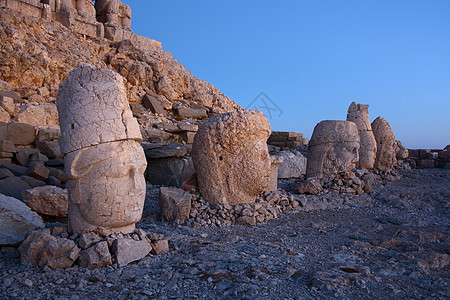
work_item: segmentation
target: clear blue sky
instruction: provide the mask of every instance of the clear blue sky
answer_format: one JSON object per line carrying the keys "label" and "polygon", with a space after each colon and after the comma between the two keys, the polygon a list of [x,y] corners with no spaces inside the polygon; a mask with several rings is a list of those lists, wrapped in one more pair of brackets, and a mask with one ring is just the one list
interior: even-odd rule
{"label": "clear blue sky", "polygon": [[[161,41],[164,50],[171,52],[174,57],[196,76],[212,84],[243,107],[247,107],[262,91],[282,110],[281,116],[275,112],[269,120],[273,130],[302,132],[309,139],[315,125],[322,120],[345,120],[348,107],[352,101],[370,105],[369,110],[371,121],[380,115],[389,121],[396,137],[408,148],[442,148],[450,143],[450,0],[289,0],[282,1],[250,0],[207,1],[193,0],[121,0],[132,7],[132,28],[136,33]],[[255,104],[263,102],[259,97]]]}

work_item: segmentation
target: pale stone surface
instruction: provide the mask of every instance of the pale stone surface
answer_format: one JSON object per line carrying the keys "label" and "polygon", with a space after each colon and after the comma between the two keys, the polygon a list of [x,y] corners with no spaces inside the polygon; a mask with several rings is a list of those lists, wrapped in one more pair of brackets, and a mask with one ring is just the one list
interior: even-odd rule
{"label": "pale stone surface", "polygon": [[397,145],[396,158],[398,160],[403,160],[409,157],[409,152],[407,148],[402,145],[401,141],[396,140]]}
{"label": "pale stone surface", "polygon": [[374,120],[372,124],[372,128],[377,144],[377,151],[375,163],[374,168],[378,170],[385,170],[392,169],[396,162],[397,144],[394,134],[388,122],[384,118],[380,116]]}
{"label": "pale stone surface", "polygon": [[150,243],[146,240],[142,240],[138,241],[130,239],[124,239],[118,239],[114,240],[112,247],[112,252],[117,263],[118,267],[123,267],[127,265],[132,262],[137,261],[149,254],[152,249]]}
{"label": "pale stone surface", "polygon": [[41,218],[37,213],[32,211],[29,207],[19,200],[15,198],[10,197],[0,194],[0,245],[13,245],[21,242],[25,239],[27,235],[35,229],[44,227],[44,224]]}
{"label": "pale stone surface", "polygon": [[93,232],[88,232],[84,233],[79,237],[78,244],[82,249],[85,249],[97,243],[102,239],[100,236]]}
{"label": "pale stone surface", "polygon": [[156,255],[165,254],[169,252],[169,247],[168,240],[159,240],[152,243],[151,242],[152,249],[150,253],[154,255]]}
{"label": "pale stone surface", "polygon": [[269,180],[268,188],[265,190],[269,192],[272,191],[276,191],[278,186],[278,174],[280,165],[281,165],[284,160],[285,159],[281,156],[270,155],[271,160],[271,164]]}
{"label": "pale stone surface", "polygon": [[124,140],[132,140],[141,141],[142,139],[137,121],[132,115],[128,102],[123,79],[119,74],[109,70],[97,68],[88,64],[82,63],[76,67],[62,83],[57,96],[57,105],[61,130],[60,143],[62,152],[67,153],[99,144]]}
{"label": "pale stone surface", "polygon": [[36,135],[36,130],[32,125],[23,123],[8,123],[0,122],[0,139],[6,139],[12,141],[16,145],[27,145],[31,144],[35,141]]}
{"label": "pale stone surface", "polygon": [[158,203],[161,211],[162,216],[168,221],[179,220],[188,220],[191,207],[191,195],[182,189],[174,187],[160,187],[160,194]]}
{"label": "pale stone surface", "polygon": [[292,150],[290,151],[282,151],[276,152],[273,154],[285,158],[279,167],[278,172],[278,178],[281,179],[298,178],[306,174],[306,170],[307,160],[299,151]]}
{"label": "pale stone surface", "polygon": [[307,173],[307,177],[331,177],[338,173],[351,170],[356,168],[359,158],[358,152],[360,145],[360,140],[357,127],[355,123],[347,121],[341,121],[328,120],[319,122],[315,127],[311,139],[308,146]]}
{"label": "pale stone surface", "polygon": [[0,107],[0,122],[10,122],[11,120],[10,114],[2,107]]}
{"label": "pale stone surface", "polygon": [[267,147],[267,139],[271,133],[269,121],[261,112],[253,110],[242,110],[240,111],[216,115],[203,122],[195,136],[192,151],[193,160],[197,175],[200,192],[205,200],[212,204],[227,203],[232,205],[242,203],[254,202],[256,196],[268,188],[271,162]]}
{"label": "pale stone surface", "polygon": [[376,143],[375,138],[373,134],[368,111],[369,105],[361,104],[357,104],[353,101],[348,109],[347,120],[348,121],[354,122],[357,126],[360,138],[359,161],[359,168],[368,170],[373,169],[376,155]]}
{"label": "pale stone surface", "polygon": [[55,186],[46,185],[27,190],[22,193],[23,200],[32,210],[42,214],[59,217],[66,217],[68,209],[68,191]]}
{"label": "pale stone surface", "polygon": [[50,229],[41,229],[33,231],[21,245],[19,248],[21,255],[21,260],[23,263],[27,262],[42,267],[47,266],[53,269],[66,268],[71,267],[79,255],[80,250],[72,240],[64,238],[53,236],[50,233]]}
{"label": "pale stone surface", "polygon": [[85,250],[82,250],[79,255],[79,262],[80,266],[87,268],[98,268],[110,265],[112,265],[112,259],[111,255],[109,251],[108,244],[105,240],[96,244]]}
{"label": "pale stone surface", "polygon": [[135,223],[141,219],[145,195],[145,180],[143,175],[146,167],[144,151],[138,142],[142,140],[137,122],[133,117],[128,103],[122,77],[113,71],[96,68],[87,64],[79,64],[61,84],[57,99],[61,130],[60,144],[64,157],[67,185],[69,192],[69,231],[79,233],[87,231],[97,231],[102,235],[108,235],[115,232],[128,233],[134,231]]}

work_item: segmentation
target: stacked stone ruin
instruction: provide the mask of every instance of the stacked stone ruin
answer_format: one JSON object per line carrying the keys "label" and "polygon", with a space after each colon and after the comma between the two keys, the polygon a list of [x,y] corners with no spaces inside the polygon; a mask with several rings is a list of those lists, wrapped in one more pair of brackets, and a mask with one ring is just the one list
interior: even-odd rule
{"label": "stacked stone ruin", "polygon": [[443,149],[409,149],[409,155],[405,162],[409,164],[413,168],[445,168],[450,169],[450,145],[448,145]]}
{"label": "stacked stone ruin", "polygon": [[127,5],[123,4],[120,0],[95,0],[95,6],[93,0],[0,0],[0,7],[6,7],[12,10],[31,17],[39,18],[56,21],[80,34],[95,38],[105,38],[114,41],[120,41],[125,39],[134,40],[154,46],[161,47],[161,43],[151,39],[133,33],[130,28],[131,22],[131,8]]}

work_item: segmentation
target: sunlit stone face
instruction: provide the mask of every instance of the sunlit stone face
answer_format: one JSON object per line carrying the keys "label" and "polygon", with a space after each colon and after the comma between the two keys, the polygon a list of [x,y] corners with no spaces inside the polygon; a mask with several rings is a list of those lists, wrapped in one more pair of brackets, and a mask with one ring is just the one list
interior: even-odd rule
{"label": "sunlit stone face", "polygon": [[142,213],[145,197],[145,184],[144,173],[146,166],[146,160],[142,147],[135,141],[130,140],[119,142],[114,142],[91,147],[71,153],[66,156],[66,165],[71,167],[66,169],[69,181],[69,224],[72,232],[97,231],[105,235],[114,232],[128,233],[134,230],[134,223],[140,220]]}
{"label": "sunlit stone face", "polygon": [[203,198],[211,204],[237,204],[254,202],[257,196],[268,188],[271,162],[267,146],[267,139],[270,134],[270,125],[267,119],[261,112],[250,110],[242,110],[213,116],[200,126],[194,140],[192,151],[193,161],[197,174],[199,188]]}

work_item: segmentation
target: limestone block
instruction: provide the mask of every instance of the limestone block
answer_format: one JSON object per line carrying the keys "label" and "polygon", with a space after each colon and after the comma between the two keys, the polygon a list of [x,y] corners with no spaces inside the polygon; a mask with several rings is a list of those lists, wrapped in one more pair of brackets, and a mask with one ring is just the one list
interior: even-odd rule
{"label": "limestone block", "polygon": [[45,110],[43,106],[33,105],[28,104],[24,106],[23,106],[20,111],[15,120],[18,122],[33,125],[33,126],[44,125],[46,124],[46,114]]}
{"label": "limestone block", "polygon": [[19,200],[5,195],[0,194],[0,245],[14,245],[23,241],[27,235],[35,229],[44,227],[44,223],[39,215],[31,210],[29,207]]}
{"label": "limestone block", "polygon": [[36,148],[40,150],[42,154],[46,156],[50,159],[58,158],[62,158],[63,157],[61,153],[59,141],[43,141],[41,142],[37,142],[36,144]]}
{"label": "limestone block", "polygon": [[168,98],[169,99],[177,99],[178,97],[178,95],[173,88],[170,83],[167,77],[163,77],[157,82],[156,87],[158,93]]}
{"label": "limestone block", "polygon": [[193,144],[194,138],[196,133],[194,132],[185,132],[181,134],[183,141],[187,143],[188,144]]}
{"label": "limestone block", "polygon": [[149,254],[152,248],[150,244],[147,240],[142,240],[138,241],[130,239],[116,239],[112,246],[112,250],[113,256],[117,263],[119,267],[123,267],[127,265],[132,262],[137,261],[141,259]]}
{"label": "limestone block", "polygon": [[82,249],[86,249],[99,242],[103,239],[98,235],[93,232],[85,232],[87,233],[83,233],[78,240],[78,244]]}
{"label": "limestone block", "polygon": [[26,167],[21,166],[13,164],[3,164],[3,167],[9,169],[14,175],[19,176],[24,175],[28,172],[28,168]]}
{"label": "limestone block", "polygon": [[39,180],[46,180],[48,177],[50,173],[50,171],[42,164],[33,164],[29,169],[27,173],[27,175],[35,178]]}
{"label": "limestone block", "polygon": [[396,162],[397,144],[395,137],[389,124],[383,117],[379,117],[374,120],[372,124],[372,128],[377,144],[377,152],[375,161],[374,168],[378,170],[385,170],[392,169]]}
{"label": "limestone block", "polygon": [[164,145],[156,148],[152,148],[153,146],[148,144],[148,148],[144,146],[146,158],[149,159],[163,158],[174,157],[183,157],[187,155],[191,151],[191,147],[187,145],[179,144],[167,144],[169,145]]}
{"label": "limestone block", "polygon": [[10,114],[2,107],[0,105],[0,122],[10,122],[11,120]]}
{"label": "limestone block", "polygon": [[8,177],[14,177],[14,174],[9,170],[5,168],[0,168],[0,180],[4,179]]}
{"label": "limestone block", "polygon": [[254,202],[256,196],[268,188],[271,163],[267,146],[267,139],[271,133],[269,121],[261,112],[253,110],[241,110],[212,116],[201,125],[195,136],[192,151],[193,160],[197,175],[200,192],[205,200],[213,204],[234,204]]}
{"label": "limestone block", "polygon": [[56,100],[61,128],[60,145],[63,154],[69,194],[68,216],[70,232],[79,233],[95,231],[104,236],[114,233],[129,233],[133,231],[142,214],[146,188],[144,174],[146,163],[144,152],[139,143],[142,139],[137,121],[132,115],[126,96],[126,90],[121,76],[110,70],[96,68],[87,64],[79,64],[61,84]]}
{"label": "limestone block", "polygon": [[284,160],[284,158],[280,156],[270,155],[271,160],[271,164],[269,182],[268,188],[265,190],[269,192],[272,191],[276,191],[278,186],[278,177],[279,167],[282,163]]}
{"label": "limestone block", "polygon": [[162,106],[158,100],[158,99],[150,95],[146,94],[142,99],[142,103],[144,107],[155,113],[165,116],[167,115],[167,113]]}
{"label": "limestone block", "polygon": [[30,185],[31,188],[40,187],[38,186],[43,186],[47,185],[47,183],[41,180],[39,180],[35,178],[29,176],[23,175],[19,177],[25,182]]}
{"label": "limestone block", "polygon": [[308,146],[308,156],[306,173],[307,177],[331,177],[338,173],[355,169],[359,161],[359,154],[360,140],[357,127],[355,123],[347,121],[341,121],[327,120],[319,122],[315,127],[311,139]]}
{"label": "limestone block", "polygon": [[0,96],[0,107],[1,107],[11,116],[15,116],[15,106],[14,101],[12,98],[5,96]]}
{"label": "limestone block", "polygon": [[347,120],[348,121],[354,122],[357,126],[360,138],[359,161],[359,168],[369,170],[373,168],[374,166],[376,155],[376,151],[377,147],[375,138],[373,134],[368,111],[369,105],[361,104],[357,104],[353,101],[348,109]]}
{"label": "limestone block", "polygon": [[112,265],[112,259],[111,255],[109,251],[108,244],[105,240],[96,244],[85,250],[82,250],[79,255],[79,262],[80,266],[87,268],[100,268],[105,266]]}
{"label": "limestone block", "polygon": [[202,119],[208,117],[207,113],[205,109],[201,109],[183,108],[178,108],[177,111],[178,117],[181,119],[193,118],[194,119]]}
{"label": "limestone block", "polygon": [[37,142],[52,141],[58,141],[61,134],[61,133],[60,129],[42,128],[44,129],[39,129],[36,139]]}
{"label": "limestone block", "polygon": [[42,186],[36,187],[32,189],[26,190],[22,193],[23,200],[32,210],[42,214],[59,217],[66,217],[68,209],[68,191],[55,186],[45,185],[47,186]]}
{"label": "limestone block", "polygon": [[156,255],[165,254],[169,252],[169,247],[168,240],[159,240],[152,243],[151,242],[152,249],[150,253],[154,255]]}
{"label": "limestone block", "polygon": [[50,234],[50,229],[42,229],[33,231],[21,245],[19,248],[21,255],[21,261],[24,263],[30,263],[42,267],[47,266],[53,269],[66,268],[71,267],[79,255],[80,250],[79,249],[72,240],[60,237],[55,237]]}
{"label": "limestone block", "polygon": [[162,216],[168,221],[179,220],[188,220],[191,207],[191,195],[182,189],[174,187],[160,187],[160,194],[158,203],[161,211]]}
{"label": "limestone block", "polygon": [[9,152],[0,152],[0,158],[11,158],[13,157],[13,153]]}
{"label": "limestone block", "polygon": [[0,152],[4,152],[15,153],[16,151],[16,147],[15,149],[14,143],[8,140],[0,140]]}
{"label": "limestone block", "polygon": [[22,199],[22,192],[26,190],[31,188],[31,186],[20,178],[18,177],[7,177],[7,178],[0,180],[0,193],[20,200]]}
{"label": "limestone block", "polygon": [[275,152],[274,155],[281,157],[283,157],[283,161],[278,169],[278,178],[281,179],[298,178],[306,174],[306,169],[307,159],[299,151],[291,150],[289,151],[283,151]]}
{"label": "limestone block", "polygon": [[31,125],[22,123],[6,123],[0,122],[0,139],[6,139],[12,141],[16,145],[27,145],[32,144],[35,140],[36,136],[36,132],[35,128]]}
{"label": "limestone block", "polygon": [[19,148],[18,148],[16,153],[15,154],[15,159],[18,164],[22,166],[26,166],[28,164],[29,158],[29,154],[27,149]]}

